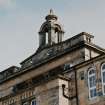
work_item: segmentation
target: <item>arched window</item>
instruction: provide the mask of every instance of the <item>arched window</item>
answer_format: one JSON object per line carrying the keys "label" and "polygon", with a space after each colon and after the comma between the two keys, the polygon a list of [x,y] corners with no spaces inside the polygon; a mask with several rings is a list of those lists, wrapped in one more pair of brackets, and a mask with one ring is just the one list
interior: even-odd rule
{"label": "arched window", "polygon": [[95,98],[97,94],[96,93],[96,72],[94,68],[90,68],[92,69],[89,69],[88,74],[88,81],[89,93],[89,97],[90,99]]}
{"label": "arched window", "polygon": [[105,63],[104,64],[103,63],[101,67],[101,71],[102,83],[102,91],[104,96],[105,94]]}

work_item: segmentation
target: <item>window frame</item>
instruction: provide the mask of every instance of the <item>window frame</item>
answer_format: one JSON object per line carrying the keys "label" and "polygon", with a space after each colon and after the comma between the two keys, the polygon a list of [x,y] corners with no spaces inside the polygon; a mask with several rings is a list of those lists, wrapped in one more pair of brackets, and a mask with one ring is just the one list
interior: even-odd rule
{"label": "window frame", "polygon": [[31,105],[33,104],[32,103],[34,100],[35,104],[36,105],[36,99],[32,99],[30,103],[31,103]]}
{"label": "window frame", "polygon": [[102,82],[101,80],[102,86],[102,94],[105,95],[105,90],[104,85],[105,87],[105,82],[103,80],[103,72],[105,72],[105,68],[104,70],[102,69],[105,64],[104,62],[101,66],[101,78]]}
{"label": "window frame", "polygon": [[36,98],[35,97],[31,97],[31,98],[26,99],[22,101],[21,105],[32,105],[32,103],[34,100],[35,104],[36,105]]}
{"label": "window frame", "polygon": [[[93,99],[97,97],[97,91],[96,93],[96,97],[95,94],[92,98],[91,94],[91,90],[97,89],[96,88],[96,68],[95,67],[91,67],[90,69],[89,67],[88,74],[88,83],[89,95],[89,99]],[[95,85],[91,87],[90,84],[90,78],[93,78],[91,77],[95,77]],[[89,74],[91,70],[92,71],[93,70],[95,71],[91,74]]]}

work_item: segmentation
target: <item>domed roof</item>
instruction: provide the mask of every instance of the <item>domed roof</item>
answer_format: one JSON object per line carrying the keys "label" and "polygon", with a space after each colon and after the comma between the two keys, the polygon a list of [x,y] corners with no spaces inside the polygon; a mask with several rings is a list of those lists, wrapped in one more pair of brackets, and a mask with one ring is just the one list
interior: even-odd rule
{"label": "domed roof", "polygon": [[52,9],[51,9],[49,14],[45,17],[46,21],[42,24],[40,28],[39,33],[43,32],[51,28],[57,29],[59,32],[64,32],[63,26],[57,21],[58,17],[54,14]]}

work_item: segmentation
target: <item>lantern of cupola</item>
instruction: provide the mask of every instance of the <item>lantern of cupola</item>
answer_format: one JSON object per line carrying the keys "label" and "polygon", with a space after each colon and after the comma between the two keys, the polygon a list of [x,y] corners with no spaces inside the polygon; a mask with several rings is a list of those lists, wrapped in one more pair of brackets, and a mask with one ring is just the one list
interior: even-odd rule
{"label": "lantern of cupola", "polygon": [[58,17],[54,14],[52,9],[51,8],[50,12],[45,18],[46,21],[41,25],[39,32],[39,47],[49,46],[63,41],[64,30],[63,30],[62,26],[58,21]]}

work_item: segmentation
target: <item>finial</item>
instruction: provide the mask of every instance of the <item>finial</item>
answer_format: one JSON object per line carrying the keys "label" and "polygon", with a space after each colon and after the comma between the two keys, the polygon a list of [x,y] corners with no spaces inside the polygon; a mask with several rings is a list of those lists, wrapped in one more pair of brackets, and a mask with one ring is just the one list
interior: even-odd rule
{"label": "finial", "polygon": [[50,9],[50,13],[51,15],[54,14],[53,11],[53,9]]}
{"label": "finial", "polygon": [[55,14],[54,16],[53,9],[50,9],[50,13],[44,18],[48,21],[51,20],[57,20],[57,16]]}

